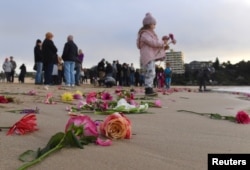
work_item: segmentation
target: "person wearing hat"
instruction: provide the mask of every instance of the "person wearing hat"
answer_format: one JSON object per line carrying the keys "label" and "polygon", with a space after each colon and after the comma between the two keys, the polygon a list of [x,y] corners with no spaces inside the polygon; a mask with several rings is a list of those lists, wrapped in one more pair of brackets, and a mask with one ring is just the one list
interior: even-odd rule
{"label": "person wearing hat", "polygon": [[145,95],[153,96],[158,94],[157,93],[153,91],[153,83],[155,76],[155,61],[162,60],[164,60],[166,55],[165,54],[165,50],[169,48],[167,43],[168,39],[159,40],[154,30],[156,25],[156,19],[149,13],[147,13],[144,18],[142,23],[143,25],[141,29],[139,30],[137,38],[137,47],[140,51],[140,61],[141,67],[143,71],[144,77]]}
{"label": "person wearing hat", "polygon": [[12,69],[10,75],[10,82],[14,83],[12,82],[14,82],[14,77],[16,66],[17,66],[15,61],[13,60],[13,56],[10,56],[10,62],[12,65]]}
{"label": "person wearing hat", "polygon": [[35,80],[35,84],[43,84],[42,78],[43,62],[42,50],[41,46],[42,48],[42,43],[40,39],[37,39],[36,42],[36,44],[34,48],[34,62],[35,60],[34,70],[36,70]]}

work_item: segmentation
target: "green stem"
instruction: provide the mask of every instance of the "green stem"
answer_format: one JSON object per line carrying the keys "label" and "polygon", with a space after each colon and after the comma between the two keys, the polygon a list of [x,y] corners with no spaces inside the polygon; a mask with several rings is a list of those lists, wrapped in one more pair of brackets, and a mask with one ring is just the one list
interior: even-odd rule
{"label": "green stem", "polygon": [[0,127],[0,131],[3,129],[10,129],[12,127]]}
{"label": "green stem", "polygon": [[177,110],[177,112],[187,112],[196,114],[204,116],[205,115],[211,115],[211,113],[201,113],[192,111],[184,110]]}
{"label": "green stem", "polygon": [[32,161],[23,165],[16,170],[25,170],[30,167],[38,163],[44,159],[52,153],[58,150],[59,150],[65,146],[62,144],[64,141],[66,135],[64,135],[64,136],[58,144],[59,145],[57,145],[53,148],[39,157]]}

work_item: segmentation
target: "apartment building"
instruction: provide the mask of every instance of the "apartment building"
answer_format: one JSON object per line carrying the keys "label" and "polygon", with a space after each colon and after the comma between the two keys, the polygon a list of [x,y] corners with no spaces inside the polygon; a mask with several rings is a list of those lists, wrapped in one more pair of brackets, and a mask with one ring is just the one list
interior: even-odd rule
{"label": "apartment building", "polygon": [[168,62],[172,65],[171,66],[173,74],[184,74],[185,70],[184,65],[183,53],[181,52],[176,52],[172,50],[169,51],[171,52],[166,52],[166,58],[165,63]]}

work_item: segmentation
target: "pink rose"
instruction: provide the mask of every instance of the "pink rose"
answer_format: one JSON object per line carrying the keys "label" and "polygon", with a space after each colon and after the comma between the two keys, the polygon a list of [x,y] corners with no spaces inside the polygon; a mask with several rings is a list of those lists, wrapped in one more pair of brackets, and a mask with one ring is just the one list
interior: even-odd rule
{"label": "pink rose", "polygon": [[165,35],[165,36],[162,37],[162,40],[169,40],[169,37]]}
{"label": "pink rose", "polygon": [[83,96],[81,94],[77,94],[77,93],[73,95],[73,98],[79,100],[83,99]]}
{"label": "pink rose", "polygon": [[161,100],[157,99],[159,100],[155,100],[154,105],[156,106],[154,107],[158,107],[161,108],[162,106]]}
{"label": "pink rose", "polygon": [[248,114],[244,111],[239,111],[236,116],[236,119],[238,123],[245,124],[249,124],[250,122],[250,118]]}
{"label": "pink rose", "polygon": [[115,113],[113,113],[113,114],[106,117],[103,123],[100,124],[100,132],[105,136],[111,139],[130,139],[131,137],[131,123],[129,119],[124,115],[117,112]]}
{"label": "pink rose", "polygon": [[93,136],[97,137],[98,135],[97,127],[95,123],[89,116],[85,115],[77,115],[79,116],[74,116],[69,119],[66,125],[65,129],[66,133],[72,126],[72,124],[75,126],[79,127],[82,126],[83,128],[83,132],[84,130],[83,135],[86,136]]}

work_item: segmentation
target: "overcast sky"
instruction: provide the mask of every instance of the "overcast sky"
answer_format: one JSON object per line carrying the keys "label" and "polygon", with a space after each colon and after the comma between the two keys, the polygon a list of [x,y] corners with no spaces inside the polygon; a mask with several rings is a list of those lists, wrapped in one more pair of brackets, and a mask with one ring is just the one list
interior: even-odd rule
{"label": "overcast sky", "polygon": [[19,66],[24,62],[30,72],[34,62],[33,50],[36,39],[44,39],[45,33],[49,31],[53,33],[54,37],[53,41],[58,49],[58,55],[62,55],[62,51],[68,35],[72,33],[75,42],[85,55],[84,63],[84,67],[91,67],[104,58],[108,61],[118,60],[121,62],[132,63],[139,68],[139,52],[136,46],[136,39],[138,30],[142,25],[142,21],[146,13],[149,12],[157,19],[156,32],[160,38],[165,34],[173,33],[177,41],[176,45],[170,47],[175,51],[181,51],[184,55],[184,62],[188,63],[194,60],[201,61],[215,61],[217,56],[221,62],[231,61],[233,64],[243,60],[247,61],[250,60],[250,0],[150,0],[45,0],[0,0],[0,33],[1,37],[0,46],[0,60],[3,62],[6,57],[13,56]]}

